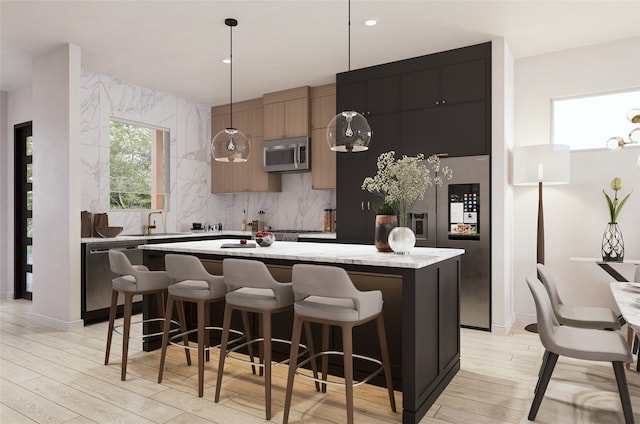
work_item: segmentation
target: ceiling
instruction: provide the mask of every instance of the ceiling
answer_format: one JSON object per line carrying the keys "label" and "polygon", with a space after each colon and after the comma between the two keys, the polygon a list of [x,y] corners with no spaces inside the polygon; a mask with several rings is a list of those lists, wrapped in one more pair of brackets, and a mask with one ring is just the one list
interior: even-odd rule
{"label": "ceiling", "polygon": [[[221,62],[229,54],[230,34],[223,21],[230,16],[240,21],[233,31],[233,101],[260,97],[265,93],[305,85],[319,85],[335,81],[335,74],[348,70],[348,0],[230,1],[88,1],[15,1],[1,0],[0,5],[0,90],[9,91],[30,85],[33,58],[71,42],[82,48],[82,67],[87,70],[210,105],[224,104],[229,102],[229,66]],[[497,36],[506,39],[515,58],[519,58],[616,40],[640,36],[640,0],[612,1],[539,1],[509,0],[497,1],[353,0],[351,4],[351,70],[488,41]],[[362,21],[371,17],[379,19],[379,25],[367,28]]]}

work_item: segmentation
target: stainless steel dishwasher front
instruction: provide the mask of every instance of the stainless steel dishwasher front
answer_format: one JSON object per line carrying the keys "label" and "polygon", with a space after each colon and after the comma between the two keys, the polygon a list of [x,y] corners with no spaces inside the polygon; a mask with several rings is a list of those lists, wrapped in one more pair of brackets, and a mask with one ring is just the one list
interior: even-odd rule
{"label": "stainless steel dishwasher front", "polygon": [[[82,318],[86,324],[108,320],[112,288],[112,279],[116,276],[110,269],[108,254],[109,249],[117,249],[123,251],[127,256],[132,264],[143,264],[143,252],[136,247],[141,244],[145,244],[145,240],[131,240],[129,241],[115,241],[86,243],[83,253],[84,259],[83,263],[82,288]],[[134,299],[134,310],[142,311],[142,297],[137,295]],[[120,295],[118,304],[122,305],[124,298]],[[118,315],[122,315],[122,306],[118,307]]]}

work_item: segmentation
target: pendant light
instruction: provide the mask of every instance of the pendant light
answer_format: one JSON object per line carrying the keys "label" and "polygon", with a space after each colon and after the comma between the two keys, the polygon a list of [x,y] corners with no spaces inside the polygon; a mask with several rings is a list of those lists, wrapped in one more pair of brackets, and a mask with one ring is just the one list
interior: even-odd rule
{"label": "pendant light", "polygon": [[214,160],[222,162],[247,162],[250,152],[250,143],[244,134],[233,126],[233,91],[232,86],[233,52],[232,30],[238,23],[236,19],[230,18],[226,18],[225,23],[230,29],[230,122],[229,127],[217,133],[212,140],[211,145],[211,153]]}
{"label": "pendant light", "polygon": [[[618,150],[623,149],[625,145],[634,144],[640,144],[640,126],[639,126],[631,130],[628,137],[630,141],[626,141],[620,137],[613,137],[608,140],[606,145],[607,149],[612,150]],[[628,121],[634,124],[640,124],[640,109],[632,109],[628,112],[627,117]]]}
{"label": "pendant light", "polygon": [[[370,142],[372,133],[369,125],[365,117],[361,114],[352,110],[347,110],[337,114],[330,122],[327,129],[327,141],[331,150],[339,152],[358,152],[367,150]],[[350,70],[351,28],[351,9],[349,0],[348,5],[349,10],[348,13],[348,82],[348,100],[350,103],[350,80],[349,76]]]}

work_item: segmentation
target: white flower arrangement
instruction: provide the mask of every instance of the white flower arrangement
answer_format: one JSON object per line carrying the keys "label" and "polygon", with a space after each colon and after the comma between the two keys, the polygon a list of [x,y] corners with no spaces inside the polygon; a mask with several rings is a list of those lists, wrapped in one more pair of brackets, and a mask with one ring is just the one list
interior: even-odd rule
{"label": "white flower arrangement", "polygon": [[403,155],[401,159],[396,160],[394,150],[380,154],[377,160],[378,173],[373,177],[366,177],[361,188],[382,197],[384,202],[392,206],[399,216],[400,226],[407,226],[408,213],[412,210],[416,201],[424,198],[425,191],[434,185],[439,186],[443,184],[443,178],[451,179],[453,171],[446,166],[441,167],[439,156],[432,155],[426,159],[427,167],[420,163],[424,160],[424,154],[419,154],[414,157]]}

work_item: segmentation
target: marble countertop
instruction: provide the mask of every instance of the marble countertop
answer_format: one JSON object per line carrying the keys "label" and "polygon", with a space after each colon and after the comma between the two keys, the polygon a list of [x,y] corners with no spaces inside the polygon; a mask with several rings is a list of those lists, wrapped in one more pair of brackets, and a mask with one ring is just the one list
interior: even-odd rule
{"label": "marble countertop", "polygon": [[618,282],[611,282],[610,284],[611,292],[622,315],[629,325],[637,331],[640,331],[640,283]]}
{"label": "marble countertop", "polygon": [[396,268],[406,268],[419,269],[464,254],[464,249],[414,247],[409,255],[400,255],[378,252],[373,245],[326,243],[294,242],[276,241],[272,246],[249,248],[242,247],[234,248],[222,248],[221,245],[225,243],[232,243],[237,244],[239,240],[225,239],[186,242],[163,243],[138,246],[142,249],[169,252],[189,253],[276,259],[317,262],[391,267]]}
{"label": "marble countertop", "polygon": [[[122,234],[116,237],[108,238],[97,237],[81,238],[81,243],[97,243],[119,241],[148,240],[168,239],[175,238],[196,237],[211,236],[209,237],[241,236],[251,240],[253,234],[251,231],[229,230],[227,231],[219,231],[181,232],[152,234],[148,236],[144,235],[132,235]],[[314,232],[309,233],[300,233],[297,238],[328,239],[336,240],[336,233]]]}

